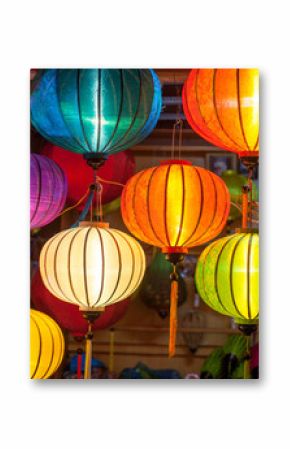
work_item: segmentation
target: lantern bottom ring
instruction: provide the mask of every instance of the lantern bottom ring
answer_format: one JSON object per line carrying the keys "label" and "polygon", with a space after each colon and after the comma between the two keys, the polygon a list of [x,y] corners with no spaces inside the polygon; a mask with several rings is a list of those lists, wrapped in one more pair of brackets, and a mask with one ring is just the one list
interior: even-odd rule
{"label": "lantern bottom ring", "polygon": [[95,170],[101,167],[106,161],[108,157],[102,153],[87,153],[83,155],[83,156],[89,166],[93,168]]}

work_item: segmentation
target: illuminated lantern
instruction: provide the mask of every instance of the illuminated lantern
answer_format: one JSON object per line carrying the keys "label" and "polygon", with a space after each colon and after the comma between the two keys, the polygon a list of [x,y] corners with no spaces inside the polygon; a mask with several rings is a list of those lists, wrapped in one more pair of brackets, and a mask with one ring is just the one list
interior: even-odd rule
{"label": "illuminated lantern", "polygon": [[169,345],[169,356],[174,355],[177,319],[177,301],[178,277],[176,271],[176,265],[188,251],[188,248],[205,243],[217,236],[224,227],[228,216],[230,205],[229,193],[223,181],[217,176],[209,171],[199,167],[193,167],[190,162],[178,160],[165,161],[158,167],[149,168],[138,173],[129,179],[123,190],[121,200],[121,210],[124,223],[134,236],[147,243],[162,248],[162,252],[168,255],[168,259],[173,265],[174,270],[171,276],[171,298],[170,321],[171,334]]}
{"label": "illuminated lantern", "polygon": [[256,324],[258,320],[259,310],[259,235],[254,231],[252,232],[241,232],[217,240],[210,244],[200,255],[196,268],[195,280],[197,289],[200,296],[208,306],[219,313],[233,317],[238,324],[241,330],[245,333],[251,332],[256,329]]}
{"label": "illuminated lantern", "polygon": [[259,148],[259,71],[255,69],[192,69],[184,85],[182,102],[187,121],[195,132],[215,146],[237,153],[241,158],[254,158],[258,156]]}
{"label": "illuminated lantern", "polygon": [[[93,181],[92,170],[86,163],[81,155],[72,153],[49,143],[42,149],[42,154],[47,156],[58,164],[63,170],[67,178],[68,184],[67,202],[69,205],[76,204],[85,193],[89,186]],[[124,185],[128,179],[134,174],[135,168],[135,160],[133,154],[128,150],[109,156],[107,161],[98,170],[97,175],[105,180],[116,182]],[[102,204],[110,203],[121,195],[122,189],[121,185],[102,183]],[[79,205],[78,210],[82,210],[82,205]]]}
{"label": "illuminated lantern", "polygon": [[46,379],[52,376],[59,367],[62,361],[64,354],[64,350],[65,344],[63,335],[60,328],[54,320],[44,313],[31,309],[30,312],[30,379]]}
{"label": "illuminated lantern", "polygon": [[[170,308],[170,286],[168,281],[171,271],[171,266],[162,253],[158,252],[150,265],[147,269],[142,283],[139,290],[138,295],[144,303],[150,308],[156,310],[161,318],[165,318],[169,314]],[[181,277],[178,287],[178,306],[182,305],[186,300],[186,288],[184,280]]]}
{"label": "illuminated lantern", "polygon": [[[71,333],[75,337],[82,337],[86,335],[88,327],[87,322],[80,313],[77,306],[67,302],[57,300],[45,287],[42,281],[39,271],[37,271],[33,278],[31,288],[31,295],[33,304],[36,309],[48,314],[64,329]],[[112,326],[124,316],[130,304],[129,298],[106,307],[103,313],[92,324],[92,331],[99,330],[108,328]]]}
{"label": "illuminated lantern", "polygon": [[64,301],[77,305],[82,309],[102,308],[127,298],[136,290],[143,278],[145,267],[145,256],[141,245],[132,237],[116,229],[110,229],[108,223],[97,223],[83,222],[80,227],[65,230],[55,235],[44,244],[40,256],[40,273],[45,286],[54,296]]}
{"label": "illuminated lantern", "polygon": [[[243,186],[247,185],[248,181],[246,177],[240,174],[233,170],[227,170],[223,172],[221,177],[224,181],[229,191],[231,201],[241,207],[242,205],[242,190]],[[234,220],[241,216],[241,213],[235,206],[231,206],[229,215],[228,220]],[[256,186],[253,182],[252,187],[253,187],[252,192],[252,201],[258,201],[258,191]],[[248,194],[249,200],[250,198],[250,194]]]}
{"label": "illuminated lantern", "polygon": [[66,200],[67,192],[67,181],[64,173],[60,167],[53,161],[48,158],[48,157],[36,154],[31,154],[30,163],[30,225],[31,229],[41,227],[51,222],[59,215],[63,208]]}
{"label": "illuminated lantern", "polygon": [[89,163],[95,167],[104,162],[108,155],[130,148],[145,139],[155,127],[161,111],[161,88],[159,80],[154,71],[150,69],[49,69],[44,71],[34,88],[31,98],[31,119],[33,125],[41,135],[54,144],[77,153],[83,154]]}

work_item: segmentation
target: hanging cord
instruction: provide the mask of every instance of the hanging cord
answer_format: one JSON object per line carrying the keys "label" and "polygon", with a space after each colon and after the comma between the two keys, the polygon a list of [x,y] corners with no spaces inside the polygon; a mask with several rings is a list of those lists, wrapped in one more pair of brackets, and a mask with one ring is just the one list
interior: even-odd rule
{"label": "hanging cord", "polygon": [[182,141],[183,124],[183,120],[181,119],[179,119],[179,140],[178,155],[179,161],[181,158]]}
{"label": "hanging cord", "polygon": [[250,361],[251,357],[250,348],[250,341],[251,337],[250,335],[246,335],[246,353],[244,359],[244,379],[249,379],[251,378],[250,371]]}
{"label": "hanging cord", "polygon": [[80,199],[77,203],[72,206],[69,207],[61,212],[56,218],[57,218],[63,215],[69,211],[79,206],[85,199],[88,195],[90,191],[90,187],[89,186],[86,192]]}
{"label": "hanging cord", "polygon": [[252,181],[253,173],[253,167],[249,167],[248,170],[248,183],[250,195],[249,208],[249,224],[252,229],[252,211],[253,193]]}
{"label": "hanging cord", "polygon": [[114,369],[114,351],[115,335],[114,328],[111,328],[110,331],[110,340],[109,357],[109,372],[112,373],[113,373]]}
{"label": "hanging cord", "polygon": [[172,264],[173,266],[173,271],[170,276],[171,283],[170,300],[170,326],[169,345],[168,354],[171,359],[175,354],[176,341],[177,325],[177,315],[178,293],[178,281],[179,277],[176,268],[176,264]]}
{"label": "hanging cord", "polygon": [[92,353],[92,342],[93,336],[92,327],[92,323],[88,321],[88,331],[86,335],[86,347],[85,364],[84,379],[91,379],[91,373]]}

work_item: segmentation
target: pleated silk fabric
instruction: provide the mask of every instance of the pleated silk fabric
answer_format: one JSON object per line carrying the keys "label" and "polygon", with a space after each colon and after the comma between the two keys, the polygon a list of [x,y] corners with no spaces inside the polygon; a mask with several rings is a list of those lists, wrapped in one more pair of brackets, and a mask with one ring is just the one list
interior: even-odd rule
{"label": "pleated silk fabric", "polygon": [[60,232],[45,243],[40,255],[40,270],[42,279],[47,289],[55,296],[60,299],[77,305],[81,307],[103,307],[129,297],[137,288],[143,278],[145,269],[145,257],[143,249],[134,238],[116,229],[102,228],[91,226],[85,226]]}
{"label": "pleated silk fabric", "polygon": [[152,69],[47,69],[42,75],[36,84],[31,96],[31,119],[33,125],[41,135],[54,144],[78,153],[96,153],[111,154],[132,147],[147,137],[155,127],[161,111],[161,87],[158,77]]}
{"label": "pleated silk fabric", "polygon": [[52,376],[54,372],[58,369],[63,359],[65,346],[64,338],[61,330],[57,323],[49,316],[41,312],[31,309],[30,312],[30,379],[46,379]]}
{"label": "pleated silk fabric", "polygon": [[259,235],[256,233],[238,233],[230,236],[219,239],[208,246],[201,254],[197,264],[195,277],[196,285],[199,294],[206,304],[213,309],[222,314],[231,316],[238,320],[257,320],[259,312]]}
{"label": "pleated silk fabric", "polygon": [[31,154],[30,165],[30,227],[33,228],[41,227],[53,221],[63,209],[66,200],[68,187],[66,177],[63,171],[55,162],[48,158],[48,157],[36,154]]}
{"label": "pleated silk fabric", "polygon": [[206,140],[218,147],[241,154],[249,154],[259,151],[259,71],[255,69],[193,69],[183,87],[183,108],[187,119],[193,130]]}
{"label": "pleated silk fabric", "polygon": [[203,168],[193,166],[187,161],[168,161],[161,165],[141,171],[129,179],[122,192],[121,206],[122,216],[125,224],[132,234],[138,238],[148,243],[162,248],[171,247],[190,247],[199,245],[209,241],[220,233],[225,225],[228,216],[230,205],[229,193],[224,182],[218,176]]}

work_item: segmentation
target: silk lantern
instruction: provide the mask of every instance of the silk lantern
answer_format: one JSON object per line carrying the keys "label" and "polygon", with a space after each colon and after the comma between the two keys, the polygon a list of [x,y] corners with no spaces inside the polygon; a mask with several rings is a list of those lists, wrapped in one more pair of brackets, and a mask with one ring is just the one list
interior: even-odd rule
{"label": "silk lantern", "polygon": [[89,163],[95,167],[104,162],[108,155],[130,148],[145,139],[155,127],[161,111],[161,88],[159,80],[154,71],[150,69],[47,69],[42,75],[35,86],[31,96],[31,119],[33,125],[41,135],[54,144],[74,152],[83,154]]}
{"label": "silk lantern", "polygon": [[35,154],[31,154],[30,163],[30,225],[31,229],[41,227],[53,221],[63,209],[66,200],[67,192],[67,179],[62,169],[52,160],[45,156]]}
{"label": "silk lantern", "polygon": [[169,355],[173,357],[175,344],[177,320],[177,300],[178,276],[176,270],[176,265],[188,251],[188,248],[205,243],[217,236],[222,230],[225,225],[228,216],[230,205],[229,193],[223,181],[217,176],[209,171],[199,167],[193,167],[190,162],[179,160],[164,161],[160,166],[147,169],[140,172],[131,177],[123,189],[121,200],[121,210],[124,223],[134,236],[147,243],[162,248],[162,252],[166,254],[173,267],[173,272],[171,276],[170,339],[169,344]]}
{"label": "silk lantern", "polygon": [[59,367],[62,361],[64,354],[64,350],[65,344],[63,335],[60,328],[52,318],[41,312],[31,309],[30,312],[30,375],[31,379],[46,379],[52,376]]}
{"label": "silk lantern", "polygon": [[257,158],[259,153],[259,71],[255,69],[192,69],[184,84],[182,98],[184,112],[188,122],[194,131],[206,140],[216,146],[236,153],[243,158]]}
{"label": "silk lantern", "polygon": [[[76,338],[85,336],[88,326],[86,321],[79,312],[79,308],[75,305],[67,302],[57,300],[45,287],[41,278],[39,270],[37,271],[32,279],[31,290],[31,297],[33,305],[36,309],[48,314],[64,329],[71,333]],[[130,303],[129,298],[106,307],[103,313],[92,324],[92,330],[94,331],[109,328],[115,324],[125,315]]]}
{"label": "silk lantern", "polygon": [[89,322],[86,344],[86,363],[85,378],[90,378],[90,371],[92,352],[92,323],[104,309],[104,307],[122,300],[131,295],[138,287],[143,277],[145,269],[145,256],[141,245],[132,237],[116,229],[110,229],[108,223],[96,222],[82,222],[79,227],[66,230],[59,233],[46,242],[42,249],[40,256],[40,273],[45,286],[55,297],[79,306],[85,317]]}
{"label": "silk lantern", "polygon": [[[67,204],[72,205],[76,204],[85,193],[90,185],[93,181],[92,172],[91,168],[87,165],[83,158],[80,154],[73,153],[51,144],[47,143],[42,150],[42,154],[46,155],[60,166],[66,175],[68,183]],[[102,183],[102,195],[101,199],[103,205],[111,202],[120,196],[122,191],[122,185],[134,174],[135,168],[135,160],[132,152],[126,150],[109,156],[106,162],[98,169],[97,176],[109,182]],[[76,207],[80,212],[82,205]]]}
{"label": "silk lantern", "polygon": [[233,317],[243,331],[252,330],[252,325],[255,329],[258,320],[259,310],[259,234],[253,230],[252,232],[241,232],[217,240],[207,246],[200,256],[196,267],[195,280],[197,289],[200,296],[207,305],[219,313]]}
{"label": "silk lantern", "polygon": [[[139,290],[138,295],[144,303],[150,308],[156,310],[161,318],[168,316],[170,309],[170,286],[167,282],[171,272],[171,264],[166,260],[165,255],[158,251],[146,271],[141,285]],[[186,300],[186,288],[184,280],[181,277],[178,286],[178,306],[182,305]]]}

